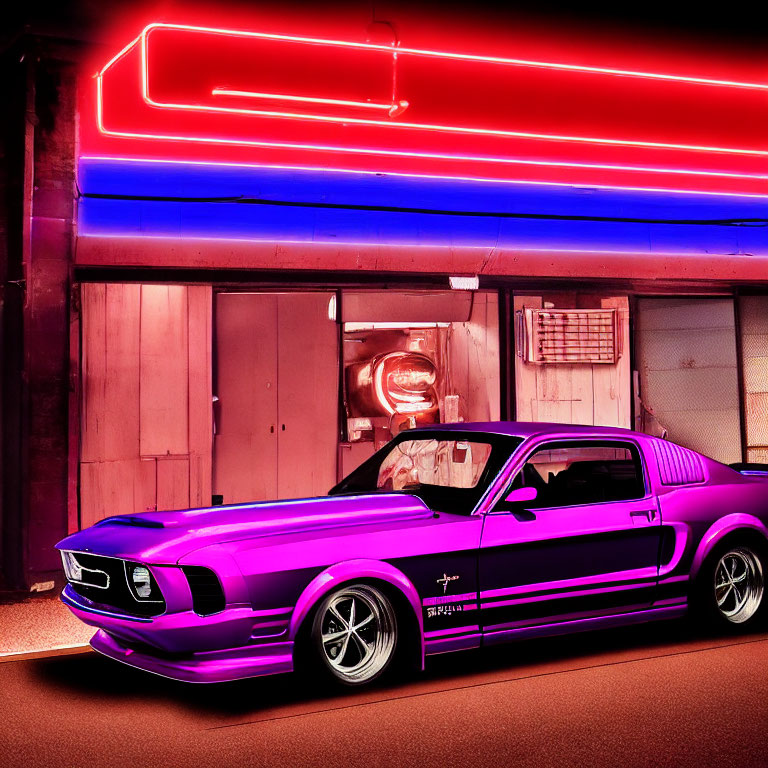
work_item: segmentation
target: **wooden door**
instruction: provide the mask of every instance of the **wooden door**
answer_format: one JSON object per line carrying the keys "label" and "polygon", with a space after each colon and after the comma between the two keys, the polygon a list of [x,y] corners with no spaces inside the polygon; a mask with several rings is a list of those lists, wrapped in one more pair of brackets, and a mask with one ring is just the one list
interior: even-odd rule
{"label": "wooden door", "polygon": [[214,393],[218,398],[215,409],[215,420],[213,493],[221,495],[225,503],[277,498],[277,386],[278,382],[277,363],[277,294],[221,293],[216,296],[216,379]]}
{"label": "wooden door", "polygon": [[82,286],[82,415],[80,458],[80,525],[84,528],[107,516],[159,509],[176,509],[210,504],[211,492],[211,286],[197,286],[88,283]]}
{"label": "wooden door", "polygon": [[292,293],[278,296],[279,377],[278,398],[279,432],[278,455],[279,498],[298,498],[325,494],[336,482],[338,434],[338,338],[336,323],[328,318],[328,306],[332,293]]}

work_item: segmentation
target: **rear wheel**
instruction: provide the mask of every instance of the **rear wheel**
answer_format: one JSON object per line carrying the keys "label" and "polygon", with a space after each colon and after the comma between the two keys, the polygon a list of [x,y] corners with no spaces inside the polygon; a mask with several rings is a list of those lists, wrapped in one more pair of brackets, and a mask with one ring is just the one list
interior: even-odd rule
{"label": "rear wheel", "polygon": [[377,587],[367,584],[352,584],[338,589],[326,596],[319,606],[314,616],[310,637],[311,650],[316,663],[325,675],[344,685],[360,685],[371,682],[382,675],[392,665],[397,645],[397,621],[393,606],[389,598]]}
{"label": "rear wheel", "polygon": [[710,622],[723,628],[748,628],[762,620],[766,614],[765,574],[766,562],[765,548],[751,543],[733,542],[718,549],[708,560],[699,579],[699,600],[704,613]]}

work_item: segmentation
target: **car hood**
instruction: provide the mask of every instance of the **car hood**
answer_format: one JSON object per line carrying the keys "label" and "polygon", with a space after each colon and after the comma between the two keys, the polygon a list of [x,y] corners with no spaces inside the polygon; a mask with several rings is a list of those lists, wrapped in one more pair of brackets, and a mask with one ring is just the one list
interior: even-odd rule
{"label": "car hood", "polygon": [[404,494],[382,494],[378,493],[266,502],[176,511],[138,513],[109,517],[84,530],[68,536],[56,545],[58,549],[86,552],[158,564],[174,564],[187,554],[208,545],[261,537],[362,525],[389,524],[431,517],[432,513],[419,498]]}

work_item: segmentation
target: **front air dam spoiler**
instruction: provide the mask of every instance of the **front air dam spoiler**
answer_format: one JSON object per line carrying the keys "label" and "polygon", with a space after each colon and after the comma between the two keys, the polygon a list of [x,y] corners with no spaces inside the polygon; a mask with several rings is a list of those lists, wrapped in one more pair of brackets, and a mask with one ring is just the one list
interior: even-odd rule
{"label": "front air dam spoiler", "polygon": [[165,657],[129,648],[103,630],[99,630],[90,641],[91,647],[98,652],[112,659],[157,675],[180,681],[194,683],[215,683],[293,671],[293,641],[286,641],[241,648],[212,651],[190,654],[183,657]]}

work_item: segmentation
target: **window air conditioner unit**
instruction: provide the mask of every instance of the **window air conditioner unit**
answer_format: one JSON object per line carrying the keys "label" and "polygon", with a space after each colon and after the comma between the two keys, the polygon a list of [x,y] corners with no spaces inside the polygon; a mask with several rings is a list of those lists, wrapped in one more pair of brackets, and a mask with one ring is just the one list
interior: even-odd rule
{"label": "window air conditioner unit", "polygon": [[615,364],[621,354],[617,312],[616,308],[604,309],[538,309],[526,308],[516,312],[516,328],[517,354],[526,362],[536,364]]}

